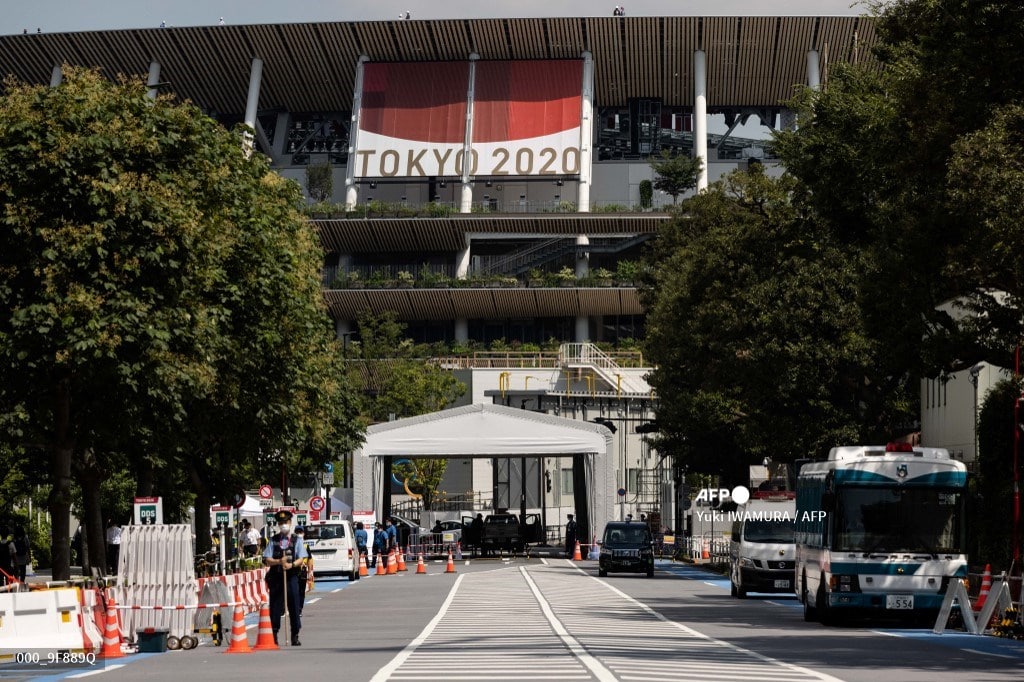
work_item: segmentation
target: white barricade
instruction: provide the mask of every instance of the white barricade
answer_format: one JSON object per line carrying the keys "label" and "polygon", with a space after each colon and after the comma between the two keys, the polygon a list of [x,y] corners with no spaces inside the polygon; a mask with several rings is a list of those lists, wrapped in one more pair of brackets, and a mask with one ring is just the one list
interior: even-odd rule
{"label": "white barricade", "polygon": [[[0,640],[6,650],[45,649],[82,651],[87,649],[85,627],[80,591],[74,588],[41,591],[6,593],[0,594]],[[96,639],[89,641],[88,649],[95,648]]]}
{"label": "white barricade", "polygon": [[[198,604],[198,587],[194,573],[191,528],[187,524],[172,525],[135,525],[124,528],[119,558],[118,586],[111,589],[118,606],[193,605]],[[169,635],[180,637],[192,633],[193,614],[187,610],[126,610],[121,613],[122,638],[134,641],[139,630],[150,629],[167,630]]]}

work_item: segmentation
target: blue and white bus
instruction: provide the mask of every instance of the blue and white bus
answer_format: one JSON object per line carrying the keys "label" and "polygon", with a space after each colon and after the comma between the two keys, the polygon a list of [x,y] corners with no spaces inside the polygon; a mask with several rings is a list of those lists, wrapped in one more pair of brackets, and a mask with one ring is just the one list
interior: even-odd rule
{"label": "blue and white bus", "polygon": [[935,618],[950,580],[967,578],[967,558],[965,552],[965,505],[967,478],[964,463],[951,459],[946,450],[897,444],[832,448],[826,461],[804,464],[797,480],[795,592],[803,604],[805,620],[831,623],[846,615],[893,615],[910,619]]}

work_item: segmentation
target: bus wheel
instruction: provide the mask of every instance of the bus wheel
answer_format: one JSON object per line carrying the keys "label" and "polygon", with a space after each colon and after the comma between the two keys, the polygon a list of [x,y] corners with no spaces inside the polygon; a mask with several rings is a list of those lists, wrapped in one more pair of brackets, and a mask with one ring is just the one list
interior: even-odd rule
{"label": "bus wheel", "polygon": [[816,608],[811,606],[809,602],[810,600],[809,593],[807,589],[806,575],[801,578],[801,585],[803,608],[804,622],[817,622],[817,612]]}

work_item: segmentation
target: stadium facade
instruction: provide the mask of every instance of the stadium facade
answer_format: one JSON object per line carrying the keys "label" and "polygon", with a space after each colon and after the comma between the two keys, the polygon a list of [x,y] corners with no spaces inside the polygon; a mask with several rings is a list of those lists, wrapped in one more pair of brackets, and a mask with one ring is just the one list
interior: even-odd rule
{"label": "stadium facade", "polygon": [[[613,498],[615,514],[659,512],[666,527],[675,527],[673,472],[637,431],[650,431],[657,399],[644,379],[644,363],[629,342],[644,337],[642,310],[633,278],[644,244],[669,217],[670,196],[645,193],[650,158],[663,152],[693,154],[705,162],[697,189],[753,162],[778,172],[769,138],[738,133],[754,122],[769,130],[794,123],[786,104],[800,86],[817,87],[827,79],[830,62],[868,62],[876,25],[870,18],[851,16],[667,16],[633,17],[443,19],[141,29],[0,36],[0,69],[26,82],[59,84],[62,64],[98,67],[108,75],[141,74],[153,90],[187,98],[228,126],[243,121],[255,130],[254,143],[280,173],[305,185],[307,167],[329,164],[334,191],[312,217],[324,243],[324,296],[341,338],[352,337],[360,311],[395,311],[416,341],[502,350],[440,359],[469,385],[466,403],[493,402],[610,426],[616,490],[593,490]],[[583,503],[569,457],[549,456],[533,460],[468,458],[451,463],[445,489],[483,493],[494,507],[544,509],[547,526],[561,526],[565,513]]]}

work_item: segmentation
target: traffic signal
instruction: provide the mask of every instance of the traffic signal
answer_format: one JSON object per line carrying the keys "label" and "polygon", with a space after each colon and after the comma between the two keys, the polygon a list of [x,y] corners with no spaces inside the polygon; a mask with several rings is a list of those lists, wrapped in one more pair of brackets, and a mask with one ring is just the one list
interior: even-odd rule
{"label": "traffic signal", "polygon": [[544,474],[545,478],[545,482],[546,492],[549,493],[553,490],[552,489],[551,476],[549,471],[545,471]]}

